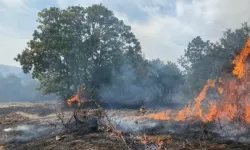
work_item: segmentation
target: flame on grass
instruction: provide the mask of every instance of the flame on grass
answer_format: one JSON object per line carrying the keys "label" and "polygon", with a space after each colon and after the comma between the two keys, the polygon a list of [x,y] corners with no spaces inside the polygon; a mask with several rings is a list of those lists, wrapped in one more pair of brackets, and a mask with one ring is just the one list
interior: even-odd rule
{"label": "flame on grass", "polygon": [[[206,83],[197,97],[193,101],[192,105],[187,105],[182,109],[174,113],[169,113],[173,111],[168,110],[156,113],[153,113],[146,115],[147,118],[161,120],[167,120],[184,121],[190,118],[194,118],[199,119],[204,122],[214,121],[218,120],[222,120],[231,121],[235,119],[239,119],[244,121],[250,123],[250,78],[250,62],[248,58],[250,53],[250,39],[248,39],[245,45],[239,53],[232,62],[234,66],[233,70],[231,75],[220,77],[219,80],[215,80],[209,79]],[[202,106],[202,102],[203,102],[206,96],[207,92],[211,88],[216,88],[219,95],[220,93],[220,98],[216,100],[209,100],[207,106]]]}

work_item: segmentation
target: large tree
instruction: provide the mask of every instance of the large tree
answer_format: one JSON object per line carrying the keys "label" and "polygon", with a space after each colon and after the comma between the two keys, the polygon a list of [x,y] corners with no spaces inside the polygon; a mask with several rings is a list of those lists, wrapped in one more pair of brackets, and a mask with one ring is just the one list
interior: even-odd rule
{"label": "large tree", "polygon": [[33,35],[33,39],[29,41],[24,51],[15,58],[21,65],[24,72],[27,73],[31,72],[34,78],[38,79],[41,84],[41,90],[46,94],[54,93],[64,99],[76,92],[79,85],[84,84],[87,89],[97,88],[104,84],[109,83],[112,70],[117,68],[125,63],[131,63],[132,66],[137,67],[142,59],[141,51],[141,47],[139,42],[131,31],[131,28],[123,23],[123,21],[116,18],[112,12],[102,5],[94,5],[85,8],[80,6],[69,7],[66,9],[61,9],[53,7],[41,11],[38,15],[38,26]]}

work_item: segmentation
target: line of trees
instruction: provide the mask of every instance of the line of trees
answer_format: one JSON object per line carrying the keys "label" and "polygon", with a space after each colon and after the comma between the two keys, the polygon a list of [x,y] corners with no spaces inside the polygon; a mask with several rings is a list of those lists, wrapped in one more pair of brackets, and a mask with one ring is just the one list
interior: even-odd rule
{"label": "line of trees", "polygon": [[199,36],[195,37],[188,45],[187,49],[185,49],[184,55],[178,61],[185,70],[185,83],[183,89],[186,95],[193,97],[197,92],[201,90],[206,81],[210,78],[217,78],[226,73],[231,73],[233,66],[232,61],[239,52],[243,47],[249,37],[250,33],[250,26],[245,21],[241,27],[235,30],[228,29],[223,32],[223,36],[217,41],[213,43],[213,42],[209,41],[205,41]]}
{"label": "line of trees", "polygon": [[34,101],[49,100],[53,100],[54,97],[50,95],[49,97],[48,95],[46,96],[44,95],[40,92],[35,89],[38,87],[39,87],[39,82],[35,80],[33,80],[29,78],[29,81],[26,77],[22,77],[24,78],[14,75],[3,76],[0,72],[0,93],[1,93],[0,97],[0,101]]}
{"label": "line of trees", "polygon": [[130,27],[114,16],[113,12],[102,5],[93,5],[89,7],[73,6],[65,9],[61,9],[54,7],[42,10],[38,15],[38,26],[33,34],[33,38],[28,43],[26,48],[14,59],[21,64],[22,68],[25,73],[31,73],[34,78],[40,80],[40,90],[45,94],[55,94],[64,100],[76,92],[80,85],[84,85],[87,91],[93,90],[95,98],[101,98],[107,101],[138,101],[161,104],[171,102],[175,93],[180,90],[186,92],[187,95],[193,96],[194,91],[199,91],[202,86],[208,78],[215,77],[221,74],[222,70],[230,69],[231,65],[231,59],[239,51],[249,34],[250,28],[245,22],[241,28],[234,31],[230,30],[225,31],[223,36],[218,42],[214,43],[202,40],[199,36],[195,38],[189,43],[184,55],[178,61],[184,69],[183,73],[174,62],[169,62],[165,63],[159,59],[153,60],[148,60],[143,57],[140,43],[132,32]]}

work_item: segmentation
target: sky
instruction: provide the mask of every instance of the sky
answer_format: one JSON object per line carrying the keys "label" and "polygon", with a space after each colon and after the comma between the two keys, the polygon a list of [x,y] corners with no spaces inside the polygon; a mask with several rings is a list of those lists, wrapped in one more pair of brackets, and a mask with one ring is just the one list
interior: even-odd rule
{"label": "sky", "polygon": [[101,3],[114,12],[115,16],[124,21],[126,24],[131,26],[134,33],[141,43],[143,53],[147,59],[154,59],[159,58],[165,62],[170,61],[177,62],[177,59],[183,54],[185,49],[190,41],[197,36],[201,36],[205,40],[215,41],[221,37],[224,30],[230,28],[234,29],[240,27],[243,22],[250,22],[250,0],[173,0],[0,0],[0,64],[19,66],[19,64],[12,59],[25,48],[28,41],[32,38],[32,34],[37,25],[36,21],[38,12],[44,8],[54,6],[62,8],[62,9],[72,5],[77,5],[88,6]]}

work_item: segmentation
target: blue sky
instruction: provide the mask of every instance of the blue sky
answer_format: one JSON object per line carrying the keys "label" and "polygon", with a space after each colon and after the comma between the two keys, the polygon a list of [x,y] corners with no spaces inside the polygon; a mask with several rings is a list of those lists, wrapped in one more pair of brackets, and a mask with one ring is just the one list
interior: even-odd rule
{"label": "blue sky", "polygon": [[16,66],[20,65],[12,59],[25,48],[27,42],[30,38],[37,24],[36,23],[37,13],[44,8],[54,6],[62,8],[72,5],[78,5],[87,6],[98,3],[102,3],[110,9],[114,11],[115,15],[120,19],[124,20],[125,23],[131,26],[133,31],[142,44],[143,52],[146,58],[151,59],[159,58],[164,61],[176,61],[184,51],[189,41],[196,36],[200,35],[206,40],[216,40],[221,36],[221,32],[227,28],[236,28],[240,26],[243,21],[250,21],[250,0],[242,0],[238,1],[234,0],[0,0],[0,64],[14,65]]}

